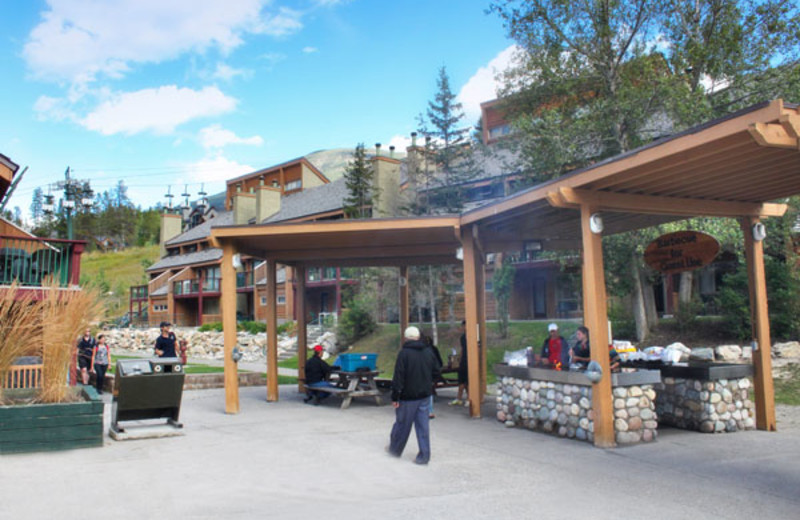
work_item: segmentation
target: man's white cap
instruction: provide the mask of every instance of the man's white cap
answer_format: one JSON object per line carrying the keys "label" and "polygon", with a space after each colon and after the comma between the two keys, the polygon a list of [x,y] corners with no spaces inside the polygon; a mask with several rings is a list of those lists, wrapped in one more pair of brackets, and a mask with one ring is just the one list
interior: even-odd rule
{"label": "man's white cap", "polygon": [[412,340],[416,340],[420,339],[420,332],[418,328],[414,326],[410,326],[404,330],[404,335],[405,339]]}
{"label": "man's white cap", "polygon": [[557,331],[558,329],[558,328],[557,324],[553,323],[550,323],[548,326],[548,331]]}

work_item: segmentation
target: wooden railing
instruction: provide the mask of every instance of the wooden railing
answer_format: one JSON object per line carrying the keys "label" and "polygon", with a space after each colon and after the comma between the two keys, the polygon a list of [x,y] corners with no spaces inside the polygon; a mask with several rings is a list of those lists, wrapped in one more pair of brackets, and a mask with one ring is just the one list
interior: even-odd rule
{"label": "wooden railing", "polygon": [[3,379],[2,384],[3,388],[12,389],[35,388],[40,387],[42,383],[42,365],[12,365],[9,371]]}

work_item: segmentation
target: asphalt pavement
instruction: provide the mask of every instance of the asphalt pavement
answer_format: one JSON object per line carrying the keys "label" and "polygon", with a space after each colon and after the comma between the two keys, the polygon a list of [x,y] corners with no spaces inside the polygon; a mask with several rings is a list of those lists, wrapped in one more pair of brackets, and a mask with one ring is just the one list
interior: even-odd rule
{"label": "asphalt pavement", "polygon": [[[384,453],[394,416],[391,405],[376,406],[371,399],[355,399],[349,410],[340,410],[335,396],[318,407],[303,403],[294,386],[282,385],[279,402],[267,403],[265,387],[241,388],[241,413],[225,415],[223,389],[185,392],[180,419],[185,425],[182,437],[118,441],[105,437],[104,447],[60,452],[0,456],[0,519],[99,518],[128,519],[311,518],[387,519],[402,518],[495,519],[526,518],[549,519],[673,519],[800,518],[800,427],[795,422],[772,433],[754,431],[729,434],[704,434],[673,429],[662,430],[656,443],[606,450],[594,448],[591,444],[505,426],[494,419],[494,398],[487,398],[482,419],[469,419],[466,408],[446,406],[453,389],[446,390],[436,403],[436,418],[431,422],[432,458],[428,466],[413,464],[417,444],[413,434],[401,459]],[[106,424],[110,419],[110,405],[106,405]]]}

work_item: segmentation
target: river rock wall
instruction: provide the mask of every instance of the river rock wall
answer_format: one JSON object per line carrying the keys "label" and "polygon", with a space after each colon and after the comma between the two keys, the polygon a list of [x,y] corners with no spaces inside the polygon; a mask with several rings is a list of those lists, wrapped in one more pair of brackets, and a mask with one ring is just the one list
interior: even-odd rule
{"label": "river rock wall", "polygon": [[754,413],[754,405],[749,397],[750,378],[724,379],[713,381],[665,377],[657,390],[656,409],[661,421],[676,427],[710,433],[733,432],[755,428]]}
{"label": "river rock wall", "polygon": [[[517,426],[589,442],[594,441],[594,411],[591,407],[593,390],[588,386],[522,379],[511,377],[502,377],[497,400],[497,419],[509,427]],[[614,387],[615,427],[616,442],[621,445],[654,441],[657,436],[657,421],[654,402],[655,392],[652,385]]]}

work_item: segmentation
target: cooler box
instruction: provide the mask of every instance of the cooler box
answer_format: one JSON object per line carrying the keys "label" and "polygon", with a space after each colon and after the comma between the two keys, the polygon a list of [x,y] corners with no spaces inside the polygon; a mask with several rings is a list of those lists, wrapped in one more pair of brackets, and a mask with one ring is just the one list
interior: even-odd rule
{"label": "cooler box", "polygon": [[376,370],[377,353],[348,353],[346,354],[340,354],[337,359],[335,364],[340,366],[342,370],[348,372],[355,371],[361,368],[372,370]]}

